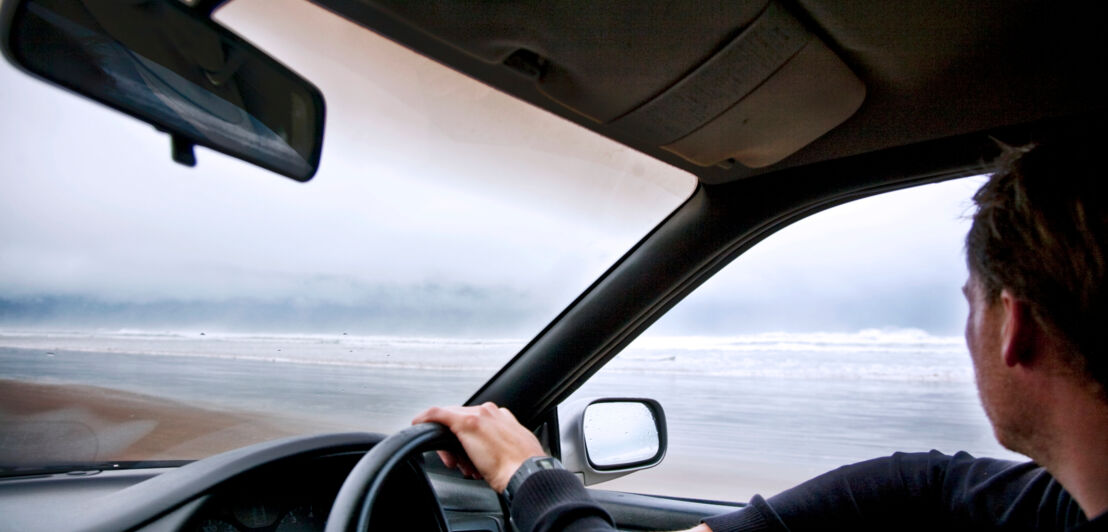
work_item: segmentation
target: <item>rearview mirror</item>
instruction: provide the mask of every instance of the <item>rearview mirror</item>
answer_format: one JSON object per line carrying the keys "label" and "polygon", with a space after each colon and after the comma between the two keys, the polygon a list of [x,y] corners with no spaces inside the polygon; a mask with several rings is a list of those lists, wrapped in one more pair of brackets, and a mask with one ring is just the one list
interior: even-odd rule
{"label": "rearview mirror", "polygon": [[172,136],[174,160],[190,166],[195,164],[192,145],[203,145],[300,181],[310,180],[319,165],[325,109],[322,94],[312,84],[213,21],[205,13],[176,0],[27,0],[5,2],[0,17],[0,43],[8,60],[25,71],[149,123]]}
{"label": "rearview mirror", "polygon": [[664,411],[657,401],[650,399],[620,399],[608,398],[582,401],[559,406],[559,418],[561,461],[567,469],[581,475],[585,484],[589,485],[619,477],[634,471],[658,465],[666,453],[667,437]]}

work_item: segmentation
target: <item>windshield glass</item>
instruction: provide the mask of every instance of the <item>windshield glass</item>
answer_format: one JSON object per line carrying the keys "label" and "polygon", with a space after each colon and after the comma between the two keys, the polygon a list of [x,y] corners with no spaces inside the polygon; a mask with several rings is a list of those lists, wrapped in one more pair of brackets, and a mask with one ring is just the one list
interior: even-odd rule
{"label": "windshield glass", "polygon": [[301,184],[201,148],[194,170],[171,163],[169,139],[148,126],[38,82],[2,64],[3,193],[0,197],[0,468],[12,473],[47,464],[135,460],[194,459],[278,436],[337,430],[394,432],[426,406],[463,402],[580,292],[692,192],[693,177],[488,88],[314,6],[301,1],[235,0],[217,14],[219,20],[317,85],[328,100],[328,121],[320,170],[312,182]]}

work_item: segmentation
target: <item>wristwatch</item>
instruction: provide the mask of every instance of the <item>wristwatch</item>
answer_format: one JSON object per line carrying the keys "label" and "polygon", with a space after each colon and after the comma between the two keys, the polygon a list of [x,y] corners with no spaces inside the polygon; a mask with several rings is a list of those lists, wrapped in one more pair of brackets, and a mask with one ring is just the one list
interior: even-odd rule
{"label": "wristwatch", "polygon": [[529,458],[523,462],[510,479],[507,485],[501,495],[510,504],[519,489],[531,475],[541,470],[564,469],[562,465],[556,458],[545,456],[538,456]]}

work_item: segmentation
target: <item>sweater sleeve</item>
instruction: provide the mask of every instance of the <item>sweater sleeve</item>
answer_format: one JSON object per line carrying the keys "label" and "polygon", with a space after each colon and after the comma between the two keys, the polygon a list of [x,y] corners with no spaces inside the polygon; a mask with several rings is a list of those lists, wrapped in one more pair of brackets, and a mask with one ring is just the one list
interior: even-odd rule
{"label": "sweater sleeve", "polygon": [[568,471],[558,469],[538,471],[526,479],[515,496],[510,509],[512,518],[520,532],[586,532],[615,530],[614,523],[610,516],[593,500],[577,478]]}
{"label": "sweater sleeve", "polygon": [[798,531],[835,529],[866,530],[970,530],[997,529],[1066,530],[1083,522],[1084,518],[1072,498],[1041,468],[1034,464],[975,458],[965,453],[949,456],[933,451],[929,453],[899,454],[838,468],[765,500],[755,497],[750,506],[738,512],[704,520],[714,532],[746,530]]}
{"label": "sweater sleeve", "polygon": [[[838,468],[767,499],[757,496],[740,511],[704,519],[713,532],[743,531],[800,532],[811,530],[847,529],[855,531],[994,530],[1071,530],[1087,522],[1078,505],[1045,470],[1033,463],[1019,463],[989,459],[977,459],[963,452],[950,457],[936,451],[928,453],[898,454]],[[614,530],[612,519],[591,497],[573,474],[560,469],[536,472],[522,485],[510,511],[520,532],[586,532]],[[1096,520],[1103,527],[1105,519]]]}
{"label": "sweater sleeve", "polygon": [[748,505],[740,510],[707,518],[702,521],[714,532],[733,531],[756,532],[786,532],[788,529],[769,505],[761,496],[755,495]]}

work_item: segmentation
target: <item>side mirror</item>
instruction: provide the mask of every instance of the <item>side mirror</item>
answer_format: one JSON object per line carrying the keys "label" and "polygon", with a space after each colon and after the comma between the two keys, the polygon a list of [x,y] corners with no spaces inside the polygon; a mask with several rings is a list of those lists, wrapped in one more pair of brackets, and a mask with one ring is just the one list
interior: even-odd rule
{"label": "side mirror", "polygon": [[653,399],[631,398],[607,398],[579,401],[559,406],[559,418],[561,461],[568,470],[581,475],[586,486],[620,477],[637,470],[653,467],[663,460],[667,446],[667,435],[664,411],[659,403]]}
{"label": "side mirror", "polygon": [[300,181],[311,179],[319,165],[325,109],[321,92],[309,82],[210,19],[204,7],[190,7],[178,0],[151,0],[122,2],[115,0],[5,0],[0,11],[0,47],[10,63],[35,76],[142,120],[171,135],[173,160],[189,166],[196,164],[192,146],[203,145]]}

